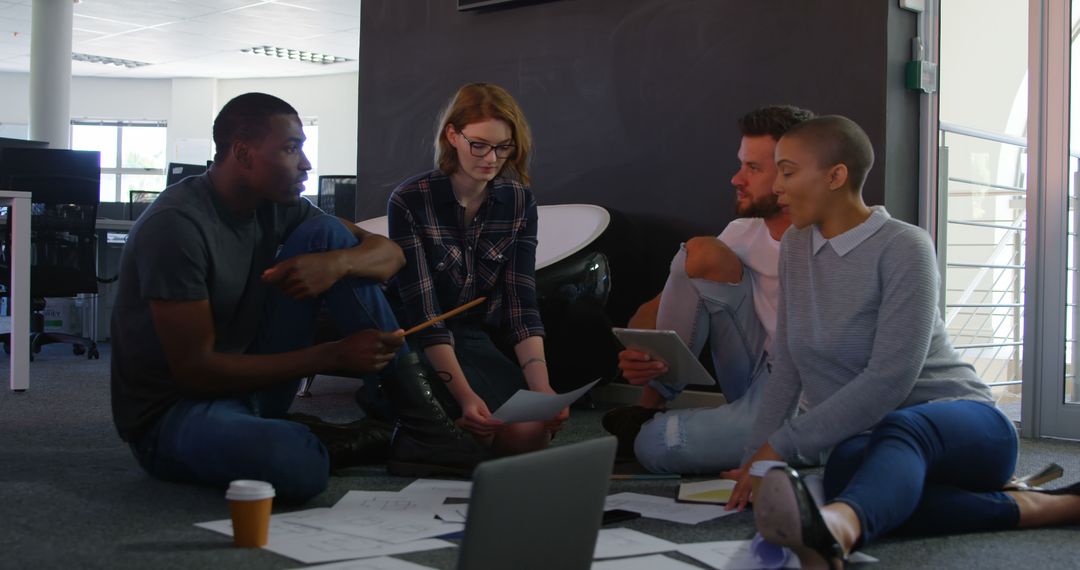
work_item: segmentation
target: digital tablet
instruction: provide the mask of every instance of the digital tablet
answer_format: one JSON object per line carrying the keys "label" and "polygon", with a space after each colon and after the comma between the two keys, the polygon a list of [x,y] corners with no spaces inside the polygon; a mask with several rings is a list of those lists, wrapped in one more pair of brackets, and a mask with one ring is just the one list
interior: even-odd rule
{"label": "digital tablet", "polygon": [[663,330],[612,328],[613,332],[625,348],[642,352],[657,360],[665,362],[668,366],[668,372],[657,378],[660,382],[671,385],[716,385],[715,381],[674,331]]}

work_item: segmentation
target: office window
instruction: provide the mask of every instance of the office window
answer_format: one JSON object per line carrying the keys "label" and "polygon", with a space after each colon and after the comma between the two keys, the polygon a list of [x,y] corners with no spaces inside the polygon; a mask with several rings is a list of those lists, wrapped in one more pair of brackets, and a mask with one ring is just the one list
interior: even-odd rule
{"label": "office window", "polygon": [[302,118],[304,132],[306,139],[303,149],[312,166],[311,170],[308,174],[309,178],[305,185],[303,195],[313,197],[317,195],[319,170],[318,162],[319,148],[319,127],[315,118]]}
{"label": "office window", "polygon": [[162,122],[145,122],[77,120],[72,122],[71,147],[77,150],[95,150],[101,152],[101,201],[127,202],[130,190],[143,190],[160,191],[165,188],[166,148],[166,124]]}

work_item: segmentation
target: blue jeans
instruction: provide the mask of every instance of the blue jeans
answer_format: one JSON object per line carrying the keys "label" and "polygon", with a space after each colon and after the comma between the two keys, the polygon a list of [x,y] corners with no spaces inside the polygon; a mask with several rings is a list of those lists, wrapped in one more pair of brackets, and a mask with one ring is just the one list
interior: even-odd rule
{"label": "blue jeans", "polygon": [[[663,290],[657,320],[657,329],[675,330],[694,354],[699,354],[709,340],[718,382],[729,404],[713,408],[676,410],[658,414],[643,426],[635,441],[635,455],[640,463],[651,472],[688,474],[711,473],[738,467],[749,441],[753,424],[761,402],[761,393],[769,375],[764,346],[766,335],[754,309],[752,284],[746,269],[740,283],[730,284],[689,277],[685,271],[686,251],[684,245],[673,259],[668,279]],[[654,381],[650,385],[667,400],[673,399],[682,391],[683,385],[672,386]]]}
{"label": "blue jeans", "polygon": [[1018,446],[1017,435],[1011,421],[991,404],[975,401],[960,400],[922,404],[890,412],[871,432],[853,437],[841,443],[833,450],[826,466],[824,480],[826,500],[844,502],[855,511],[862,525],[862,542],[868,542],[895,529],[905,534],[936,535],[1011,529],[1017,526],[1020,514],[1016,503],[1001,490],[1014,472]]}
{"label": "blue jeans", "polygon": [[[132,445],[136,457],[147,472],[161,479],[224,487],[234,479],[256,479],[274,484],[278,498],[301,501],[321,493],[328,485],[329,461],[327,450],[306,426],[283,419],[295,396],[300,378],[259,392],[236,397],[204,400],[184,398],[175,403],[151,429]],[[349,277],[339,281],[318,299],[294,300],[275,290],[269,292],[259,336],[249,353],[270,354],[286,352],[310,346],[314,341],[317,318],[324,301],[342,335],[366,329],[395,330],[399,327],[377,282]],[[331,216],[320,216],[304,223],[293,232],[278,254],[278,261],[305,254],[349,248],[358,245],[358,240],[338,219]]]}

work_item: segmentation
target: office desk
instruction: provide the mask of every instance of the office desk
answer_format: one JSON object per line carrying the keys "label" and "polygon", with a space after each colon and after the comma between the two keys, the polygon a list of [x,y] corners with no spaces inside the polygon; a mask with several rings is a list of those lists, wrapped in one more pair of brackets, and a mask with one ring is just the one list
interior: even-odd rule
{"label": "office desk", "polygon": [[23,391],[29,388],[30,326],[30,221],[31,193],[0,190],[0,205],[9,205],[12,211],[11,268],[11,281],[9,285],[9,296],[12,317],[10,339],[10,366],[9,371],[10,389],[14,391]]}
{"label": "office desk", "polygon": [[130,230],[135,221],[103,218],[97,218],[95,225],[95,229],[99,231],[108,230],[125,232]]}

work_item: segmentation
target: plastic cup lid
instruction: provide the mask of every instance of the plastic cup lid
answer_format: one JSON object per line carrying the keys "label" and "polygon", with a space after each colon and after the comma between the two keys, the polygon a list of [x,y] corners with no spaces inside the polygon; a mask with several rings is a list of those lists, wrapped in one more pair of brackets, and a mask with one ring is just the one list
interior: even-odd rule
{"label": "plastic cup lid", "polygon": [[226,492],[226,499],[231,500],[258,500],[275,497],[275,492],[274,487],[270,483],[261,481],[251,480],[234,480],[230,484]]}
{"label": "plastic cup lid", "polygon": [[759,477],[764,476],[766,472],[775,467],[787,467],[786,463],[782,461],[768,460],[764,461],[757,461],[751,464],[750,471],[751,476]]}

